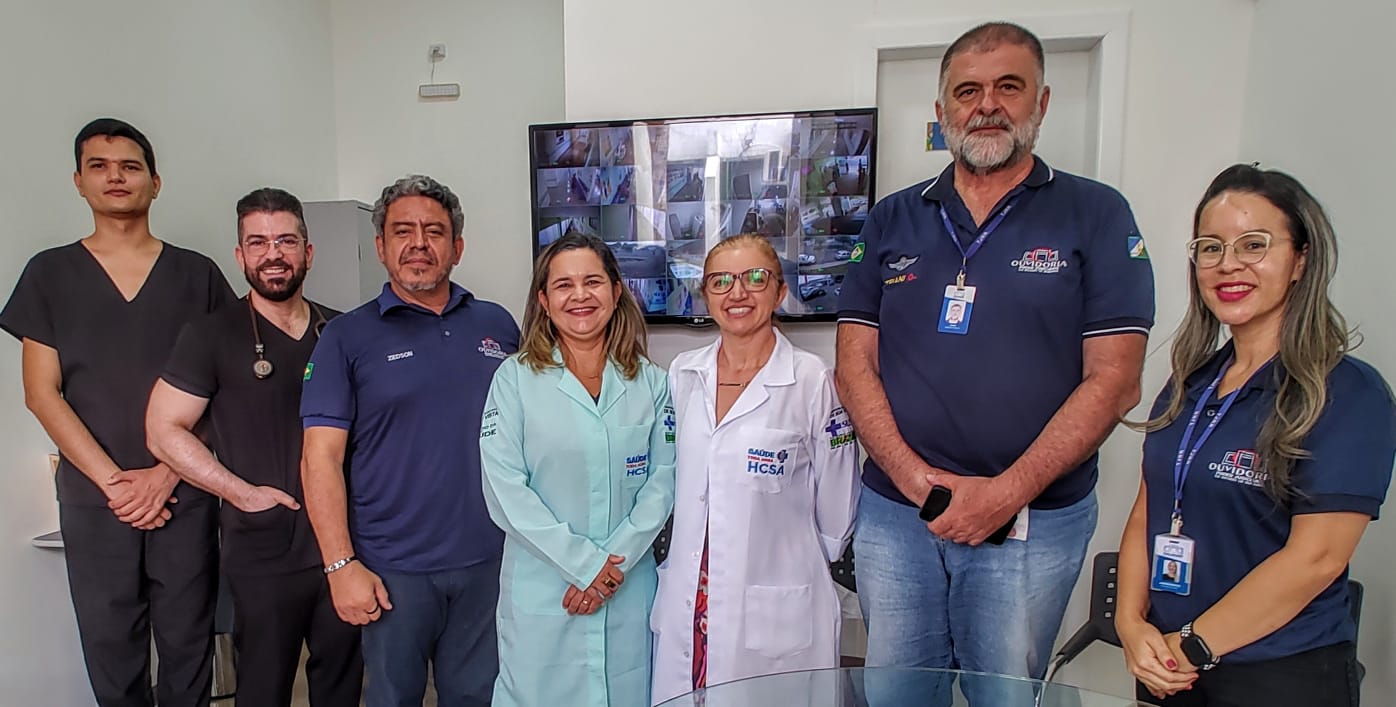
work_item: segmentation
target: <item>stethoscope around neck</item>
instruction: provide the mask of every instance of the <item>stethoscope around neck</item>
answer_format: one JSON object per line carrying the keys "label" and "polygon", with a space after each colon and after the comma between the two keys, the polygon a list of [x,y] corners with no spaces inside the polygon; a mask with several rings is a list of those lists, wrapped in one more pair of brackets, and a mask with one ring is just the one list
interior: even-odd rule
{"label": "stethoscope around neck", "polygon": [[[249,295],[247,300],[252,332],[254,339],[254,351],[257,358],[252,367],[255,377],[260,380],[269,378],[274,372],[274,365],[265,358],[265,346],[261,338],[256,319],[256,312]],[[306,302],[314,318],[312,329],[317,340],[328,321],[317,305],[307,299]]]}

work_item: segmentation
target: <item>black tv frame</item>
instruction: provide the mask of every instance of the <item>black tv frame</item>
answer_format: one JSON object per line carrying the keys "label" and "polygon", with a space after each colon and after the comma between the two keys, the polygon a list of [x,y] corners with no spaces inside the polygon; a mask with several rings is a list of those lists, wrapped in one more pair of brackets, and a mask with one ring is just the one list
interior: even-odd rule
{"label": "black tv frame", "polygon": [[[668,125],[679,123],[790,117],[797,118],[817,118],[855,116],[866,116],[871,118],[873,128],[867,146],[868,171],[866,185],[867,210],[871,211],[877,196],[875,180],[876,171],[878,112],[876,107],[719,114],[691,116],[564,122],[530,124],[527,128],[529,159],[529,181],[532,258],[534,263],[542,250],[539,236],[542,226],[541,208],[539,204],[539,170],[548,167],[540,167],[534,136],[541,131],[588,129],[631,128],[639,124]],[[702,327],[713,325],[711,315],[678,315],[645,313],[646,324],[673,324]],[[777,319],[783,322],[833,322],[837,320],[837,311],[794,314],[777,312]],[[786,282],[791,291],[789,296],[799,297],[798,282]]]}

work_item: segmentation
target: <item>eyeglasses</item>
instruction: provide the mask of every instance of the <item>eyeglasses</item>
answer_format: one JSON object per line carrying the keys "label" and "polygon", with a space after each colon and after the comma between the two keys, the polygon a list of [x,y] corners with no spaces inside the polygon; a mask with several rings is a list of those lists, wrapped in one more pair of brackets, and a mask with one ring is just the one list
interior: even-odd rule
{"label": "eyeglasses", "polygon": [[1216,267],[1223,262],[1228,247],[1234,252],[1236,260],[1243,264],[1254,264],[1263,260],[1274,240],[1271,234],[1262,232],[1246,232],[1229,243],[1214,237],[1201,237],[1191,240],[1187,245],[1189,258],[1198,269],[1207,269]]}
{"label": "eyeglasses", "polygon": [[772,281],[772,272],[765,268],[751,268],[741,273],[721,272],[708,273],[703,279],[705,290],[711,294],[723,294],[729,292],[739,280],[746,292],[760,292],[765,290]]}
{"label": "eyeglasses", "polygon": [[259,236],[250,236],[243,241],[242,248],[251,255],[260,256],[268,252],[269,247],[273,244],[280,250],[284,252],[293,252],[298,250],[305,244],[305,239],[298,235],[292,234],[286,234],[270,240]]}

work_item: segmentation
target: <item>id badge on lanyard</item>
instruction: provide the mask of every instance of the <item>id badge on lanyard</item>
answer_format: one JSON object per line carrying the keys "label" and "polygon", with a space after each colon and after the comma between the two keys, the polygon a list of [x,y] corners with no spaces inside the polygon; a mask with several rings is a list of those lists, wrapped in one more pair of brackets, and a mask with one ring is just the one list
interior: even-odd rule
{"label": "id badge on lanyard", "polygon": [[978,252],[992,232],[998,228],[1016,203],[1016,196],[1000,212],[979,234],[966,248],[961,244],[955,227],[943,205],[939,209],[944,226],[952,241],[962,256],[961,267],[956,278],[956,282],[946,287],[937,329],[941,333],[967,335],[970,324],[977,287],[965,285],[968,261]]}
{"label": "id badge on lanyard", "polygon": [[1201,415],[1214,394],[1231,363],[1229,358],[1222,366],[1216,377],[1204,391],[1194,409],[1178,446],[1174,470],[1174,503],[1169,532],[1155,536],[1150,573],[1150,589],[1185,596],[1190,594],[1194,578],[1196,542],[1182,533],[1183,522],[1182,499],[1183,489],[1195,457],[1240,394],[1240,388],[1227,395],[1220,407],[1194,443],[1192,439]]}

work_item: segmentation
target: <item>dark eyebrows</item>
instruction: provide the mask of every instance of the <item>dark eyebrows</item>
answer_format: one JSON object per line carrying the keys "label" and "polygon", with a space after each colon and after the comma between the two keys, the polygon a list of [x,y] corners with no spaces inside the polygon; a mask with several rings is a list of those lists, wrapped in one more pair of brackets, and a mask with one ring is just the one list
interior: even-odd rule
{"label": "dark eyebrows", "polygon": [[570,282],[575,279],[579,279],[584,283],[594,280],[598,280],[609,281],[609,277],[605,274],[601,272],[593,272],[577,275],[560,275],[550,280],[549,285],[554,285],[566,282]]}
{"label": "dark eyebrows", "polygon": [[[1262,234],[1273,237],[1275,235],[1268,230],[1263,228],[1250,228],[1237,235],[1238,239],[1247,235],[1256,234]],[[1197,238],[1212,238],[1221,241],[1225,240],[1218,235],[1213,234],[1199,234]]]}
{"label": "dark eyebrows", "polygon": [[[994,85],[1005,82],[1014,82],[1026,87],[1028,84],[1027,80],[1021,76],[1016,74],[1005,74],[993,80]],[[952,87],[951,91],[951,95],[957,94],[962,90],[968,88],[977,88],[982,87],[983,83],[979,81],[969,80],[964,80]]]}
{"label": "dark eyebrows", "polygon": [[390,231],[395,232],[404,227],[409,228],[417,227],[419,224],[424,232],[433,233],[438,231],[446,233],[451,233],[451,227],[449,223],[435,221],[421,222],[413,220],[398,220],[389,222],[385,227],[385,232]]}
{"label": "dark eyebrows", "polygon": [[109,162],[116,162],[125,165],[134,165],[144,168],[145,164],[142,160],[131,158],[119,158],[111,159],[98,155],[92,155],[84,158],[84,164],[101,164]]}

